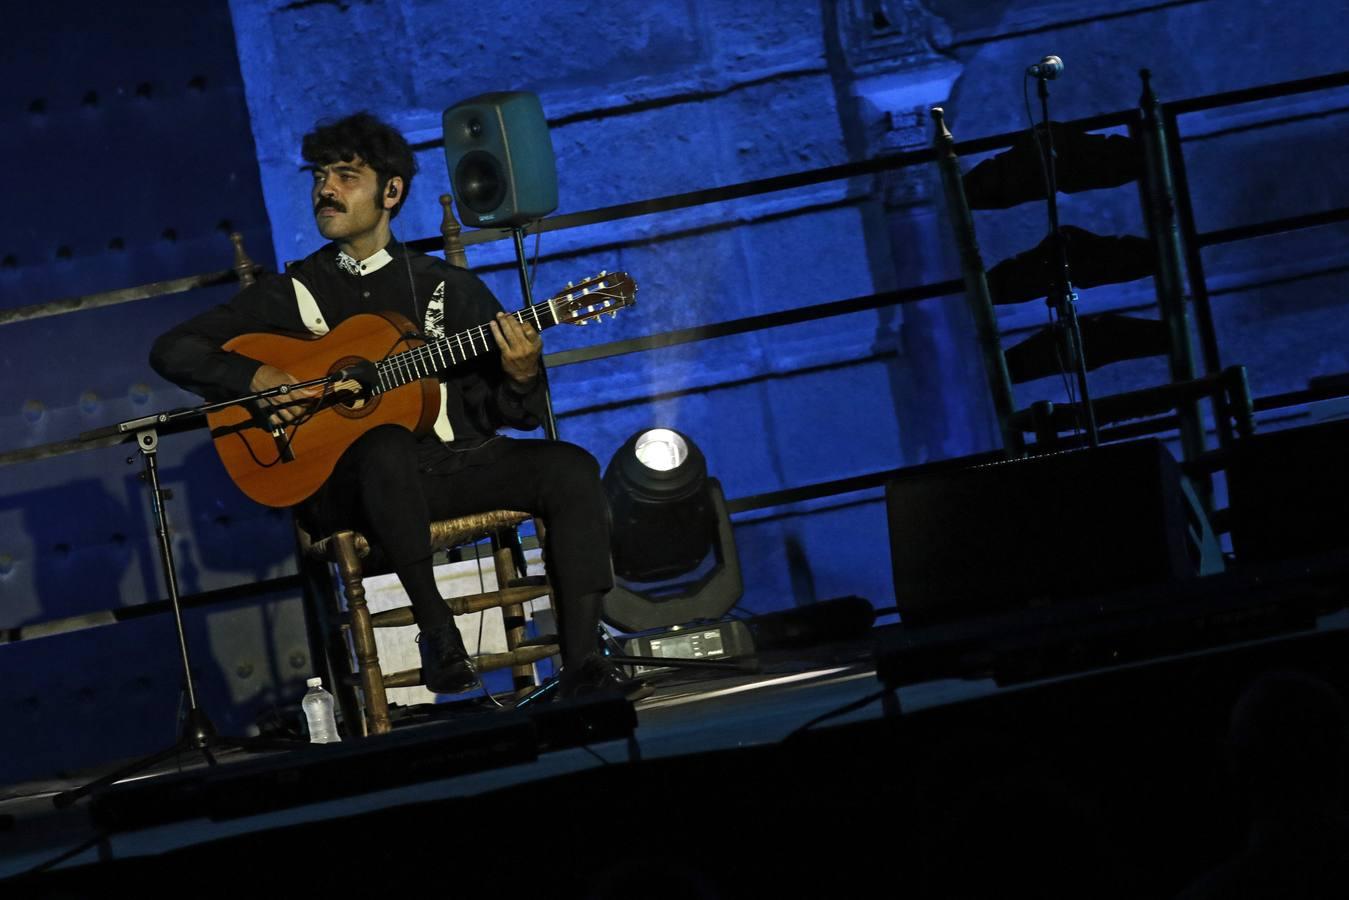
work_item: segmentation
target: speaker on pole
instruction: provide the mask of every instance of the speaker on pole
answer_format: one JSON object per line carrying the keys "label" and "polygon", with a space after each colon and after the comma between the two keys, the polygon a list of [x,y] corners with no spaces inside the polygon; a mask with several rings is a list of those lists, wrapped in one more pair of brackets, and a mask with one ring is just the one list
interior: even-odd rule
{"label": "speaker on pole", "polygon": [[558,201],[555,159],[544,111],[537,95],[525,92],[493,92],[471,98],[445,110],[442,118],[445,156],[453,192],[461,220],[472,227],[515,227],[540,218],[556,209]]}

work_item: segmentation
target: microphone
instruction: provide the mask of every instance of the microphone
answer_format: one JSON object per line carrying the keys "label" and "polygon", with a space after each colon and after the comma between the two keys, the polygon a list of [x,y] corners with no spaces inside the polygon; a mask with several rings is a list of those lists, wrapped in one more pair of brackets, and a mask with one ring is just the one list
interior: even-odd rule
{"label": "microphone", "polygon": [[1054,80],[1064,71],[1063,61],[1058,56],[1050,55],[1044,57],[1039,63],[1029,66],[1026,71],[1027,75],[1046,80]]}
{"label": "microphone", "polygon": [[356,380],[364,389],[371,389],[378,384],[379,376],[376,364],[366,359],[347,366],[329,376],[329,382],[335,384],[348,380]]}

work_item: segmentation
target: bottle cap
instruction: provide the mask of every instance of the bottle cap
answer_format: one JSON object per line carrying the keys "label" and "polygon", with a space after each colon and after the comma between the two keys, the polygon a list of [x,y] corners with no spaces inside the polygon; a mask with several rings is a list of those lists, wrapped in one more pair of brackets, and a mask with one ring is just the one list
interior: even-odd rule
{"label": "bottle cap", "polygon": [[313,677],[308,679],[306,683],[308,687],[313,688],[322,686],[322,679],[319,677]]}

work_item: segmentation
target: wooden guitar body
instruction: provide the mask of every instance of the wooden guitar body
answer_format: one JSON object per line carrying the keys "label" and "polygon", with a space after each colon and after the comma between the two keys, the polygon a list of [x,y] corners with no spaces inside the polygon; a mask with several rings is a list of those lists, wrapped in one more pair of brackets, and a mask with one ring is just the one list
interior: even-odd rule
{"label": "wooden guitar body", "polygon": [[[313,414],[284,427],[284,438],[260,426],[251,412],[237,405],[207,415],[212,438],[230,477],[249,498],[271,507],[290,507],[308,498],[328,479],[342,454],[364,433],[381,425],[397,425],[419,434],[431,428],[439,412],[440,392],[437,378],[427,377],[384,391],[366,391],[350,380],[336,385],[324,398],[307,401],[316,405]],[[405,336],[418,332],[411,322],[395,312],[355,315],[319,338],[260,333],[242,335],[227,342],[223,348],[277,367],[301,381],[330,376],[359,362],[377,362],[393,354],[423,346],[423,341]],[[283,459],[286,446],[293,460]]]}
{"label": "wooden guitar body", "polygon": [[[290,507],[310,497],[327,480],[343,453],[365,432],[382,425],[398,425],[420,435],[431,429],[440,411],[439,372],[498,352],[488,322],[427,341],[417,337],[417,327],[396,312],[353,315],[323,337],[264,334],[244,334],[227,342],[223,349],[264,362],[293,375],[300,383],[327,378],[322,397],[299,400],[307,412],[298,421],[274,430],[250,410],[234,405],[206,415],[213,441],[230,477],[249,498],[272,507]],[[636,285],[628,274],[600,272],[540,302],[510,314],[517,320],[540,331],[561,324],[585,325],[635,303]],[[353,374],[368,383],[364,387],[352,378]]]}

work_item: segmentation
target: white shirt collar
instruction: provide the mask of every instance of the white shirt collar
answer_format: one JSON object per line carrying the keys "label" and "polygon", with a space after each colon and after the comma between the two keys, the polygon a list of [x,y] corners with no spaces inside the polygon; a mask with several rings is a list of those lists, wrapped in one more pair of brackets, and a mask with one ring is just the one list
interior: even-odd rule
{"label": "white shirt collar", "polygon": [[393,260],[387,249],[382,249],[364,260],[358,262],[344,251],[340,251],[337,260],[338,267],[351,274],[358,275],[367,275],[377,271]]}

